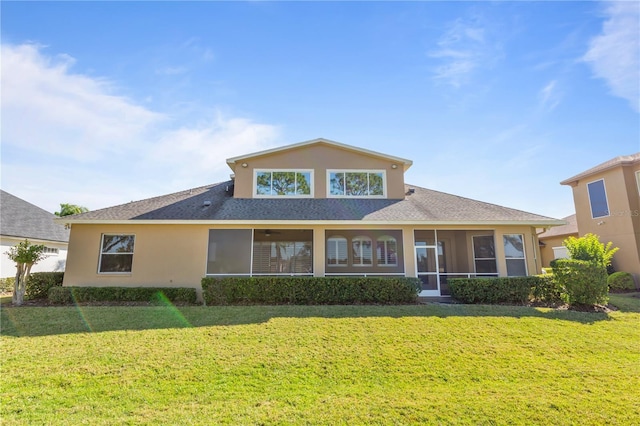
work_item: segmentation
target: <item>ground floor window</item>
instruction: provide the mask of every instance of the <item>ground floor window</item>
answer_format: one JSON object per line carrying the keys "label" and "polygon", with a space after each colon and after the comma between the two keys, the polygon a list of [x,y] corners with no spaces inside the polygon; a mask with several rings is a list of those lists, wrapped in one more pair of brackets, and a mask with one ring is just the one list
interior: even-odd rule
{"label": "ground floor window", "polygon": [[313,230],[269,229],[210,229],[209,234],[209,242],[206,274],[211,275],[239,275],[313,274]]}
{"label": "ground floor window", "polygon": [[239,275],[251,273],[251,261],[252,229],[211,229],[209,233],[207,268],[207,274],[218,274]]}
{"label": "ground floor window", "polygon": [[493,274],[497,273],[497,269],[496,260],[494,239],[493,235],[479,236],[473,236],[473,248],[475,272],[478,274]]}
{"label": "ground floor window", "polygon": [[507,272],[507,276],[526,276],[527,272],[524,245],[524,239],[522,234],[503,234],[503,240],[506,260]]}
{"label": "ground floor window", "polygon": [[254,234],[252,268],[252,274],[308,274],[313,273],[313,258],[312,254],[313,234],[311,230],[255,230]]}
{"label": "ground floor window", "polygon": [[100,257],[98,269],[99,273],[131,273],[133,260],[135,237],[134,235],[119,235],[103,234],[102,236]]}
{"label": "ground floor window", "polygon": [[348,262],[348,258],[347,239],[341,236],[332,236],[327,239],[326,245],[327,251],[327,264],[333,266],[338,265],[347,266]]}
{"label": "ground floor window", "polygon": [[402,232],[398,230],[327,230],[325,234],[326,242],[326,273],[333,274],[395,274],[404,272],[404,267],[402,253]]}

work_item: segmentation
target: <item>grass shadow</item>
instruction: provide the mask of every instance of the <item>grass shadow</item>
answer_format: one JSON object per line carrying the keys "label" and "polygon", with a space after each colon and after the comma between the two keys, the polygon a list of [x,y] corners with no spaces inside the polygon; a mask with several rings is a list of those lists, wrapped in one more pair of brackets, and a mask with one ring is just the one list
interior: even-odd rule
{"label": "grass shadow", "polygon": [[[282,305],[272,306],[177,306],[167,303],[160,306],[75,306],[53,307],[3,307],[0,313],[0,335],[16,337],[28,337],[80,333],[89,333],[126,330],[164,329],[219,326],[232,326],[265,323],[275,318],[361,318],[382,317],[393,318],[416,317],[498,317],[519,319],[528,317],[575,322],[581,324],[590,324],[611,319],[610,314],[520,306],[488,305],[473,305],[430,303],[417,305],[341,305],[319,306]],[[640,313],[640,299],[637,294],[613,295],[612,302],[621,312]]]}

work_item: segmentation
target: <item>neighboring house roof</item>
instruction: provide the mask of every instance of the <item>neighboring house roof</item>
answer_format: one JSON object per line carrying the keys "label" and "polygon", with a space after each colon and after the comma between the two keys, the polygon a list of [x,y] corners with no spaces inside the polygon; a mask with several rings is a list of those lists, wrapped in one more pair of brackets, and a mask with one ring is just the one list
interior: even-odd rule
{"label": "neighboring house roof", "polygon": [[376,157],[387,159],[395,162],[402,163],[405,171],[414,163],[410,160],[406,159],[356,147],[322,138],[319,138],[311,140],[285,146],[263,151],[248,154],[227,159],[227,163],[233,170],[235,163],[252,158],[291,150],[309,146],[310,145],[322,144],[336,147],[350,151]]}
{"label": "neighboring house roof", "polygon": [[563,236],[567,235],[578,234],[578,228],[577,224],[576,215],[574,214],[561,219],[567,223],[561,226],[553,227],[546,231],[539,234],[538,236],[540,240],[553,237]]}
{"label": "neighboring house roof", "polygon": [[284,223],[317,221],[330,222],[361,222],[464,224],[527,224],[545,226],[561,225],[565,222],[555,219],[410,185],[405,185],[407,195],[404,200],[382,199],[352,199],[338,198],[316,199],[311,198],[297,199],[242,199],[232,197],[233,181],[228,181],[171,194],[61,218],[58,222],[78,223],[146,221],[201,222],[255,222]]}
{"label": "neighboring house roof", "polygon": [[562,185],[570,185],[576,183],[580,180],[591,175],[611,169],[620,166],[630,165],[640,161],[640,152],[633,154],[629,155],[619,156],[598,165],[561,182],[559,183]]}
{"label": "neighboring house roof", "polygon": [[65,226],[54,222],[55,215],[45,210],[15,196],[3,190],[0,190],[1,195],[0,200],[0,234],[4,236],[51,241],[68,242],[69,238],[69,230],[65,229]]}

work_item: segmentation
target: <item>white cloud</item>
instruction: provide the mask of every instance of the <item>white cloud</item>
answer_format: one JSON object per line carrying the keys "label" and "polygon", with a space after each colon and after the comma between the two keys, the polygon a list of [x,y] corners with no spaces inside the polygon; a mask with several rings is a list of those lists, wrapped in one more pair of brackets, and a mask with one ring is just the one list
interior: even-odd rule
{"label": "white cloud", "polygon": [[107,80],[89,77],[70,71],[75,61],[68,54],[52,58],[44,55],[41,47],[31,44],[25,44],[16,46],[3,44],[1,48],[2,64],[2,145],[13,145],[25,150],[86,161],[94,160],[106,153],[124,149],[139,140],[150,126],[161,120],[163,116],[138,105],[122,96],[114,95],[112,86]]}
{"label": "white cloud", "polygon": [[607,18],[603,24],[602,33],[591,40],[588,51],[582,59],[590,64],[596,77],[604,79],[609,87],[613,95],[628,100],[634,110],[640,112],[640,4],[636,1],[617,1],[615,2],[607,2],[605,12]]}
{"label": "white cloud", "polygon": [[184,74],[188,72],[189,71],[187,67],[181,66],[175,66],[173,67],[170,66],[162,68],[155,70],[156,74],[161,75],[168,75],[170,76]]}
{"label": "white cloud", "polygon": [[477,69],[490,65],[500,55],[495,46],[488,42],[485,28],[477,23],[468,23],[458,18],[449,28],[437,43],[439,49],[429,52],[429,56],[440,61],[440,65],[434,68],[434,79],[458,88],[468,83],[472,75]]}
{"label": "white cloud", "polygon": [[559,104],[561,100],[561,94],[558,88],[557,80],[552,80],[546,85],[540,91],[538,95],[540,108],[546,111],[551,111],[556,108]]}
{"label": "white cloud", "polygon": [[[258,123],[246,118],[226,116],[220,112],[196,125],[178,121],[169,114],[160,113],[116,93],[114,84],[105,79],[72,72],[74,60],[66,55],[51,56],[41,47],[32,44],[14,45],[2,44],[2,189],[52,212],[65,202],[82,205],[95,209],[226,180],[231,171],[224,162],[226,158],[267,148],[275,144],[279,131],[276,126]],[[195,112],[189,119],[198,120]]]}
{"label": "white cloud", "polygon": [[194,128],[190,127],[183,127],[167,132],[153,148],[149,159],[155,164],[168,166],[172,173],[169,177],[177,182],[192,182],[195,176],[205,183],[214,183],[213,177],[226,179],[231,172],[225,161],[228,158],[269,148],[274,145],[279,134],[278,128],[271,125],[261,124],[242,118],[227,118],[218,112],[214,118]]}

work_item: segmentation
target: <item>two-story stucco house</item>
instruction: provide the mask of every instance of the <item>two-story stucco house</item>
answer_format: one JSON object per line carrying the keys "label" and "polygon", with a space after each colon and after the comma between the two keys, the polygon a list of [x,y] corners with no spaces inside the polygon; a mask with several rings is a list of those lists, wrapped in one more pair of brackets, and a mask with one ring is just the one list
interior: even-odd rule
{"label": "two-story stucco house", "polygon": [[580,236],[590,233],[598,235],[603,243],[611,241],[619,250],[614,256],[612,264],[615,270],[628,272],[634,275],[637,283],[640,276],[640,153],[616,157],[561,182],[562,185],[572,186],[578,231]]}
{"label": "two-story stucco house", "polygon": [[420,278],[423,283],[422,295],[448,295],[447,280],[452,277],[483,276],[512,276],[540,273],[540,260],[536,228],[562,225],[559,220],[427,189],[405,183],[403,174],[413,163],[409,160],[354,147],[324,139],[318,139],[228,159],[227,163],[233,173],[232,180],[59,219],[72,227],[64,286],[187,286],[199,289],[202,276],[312,275],[407,276]]}

